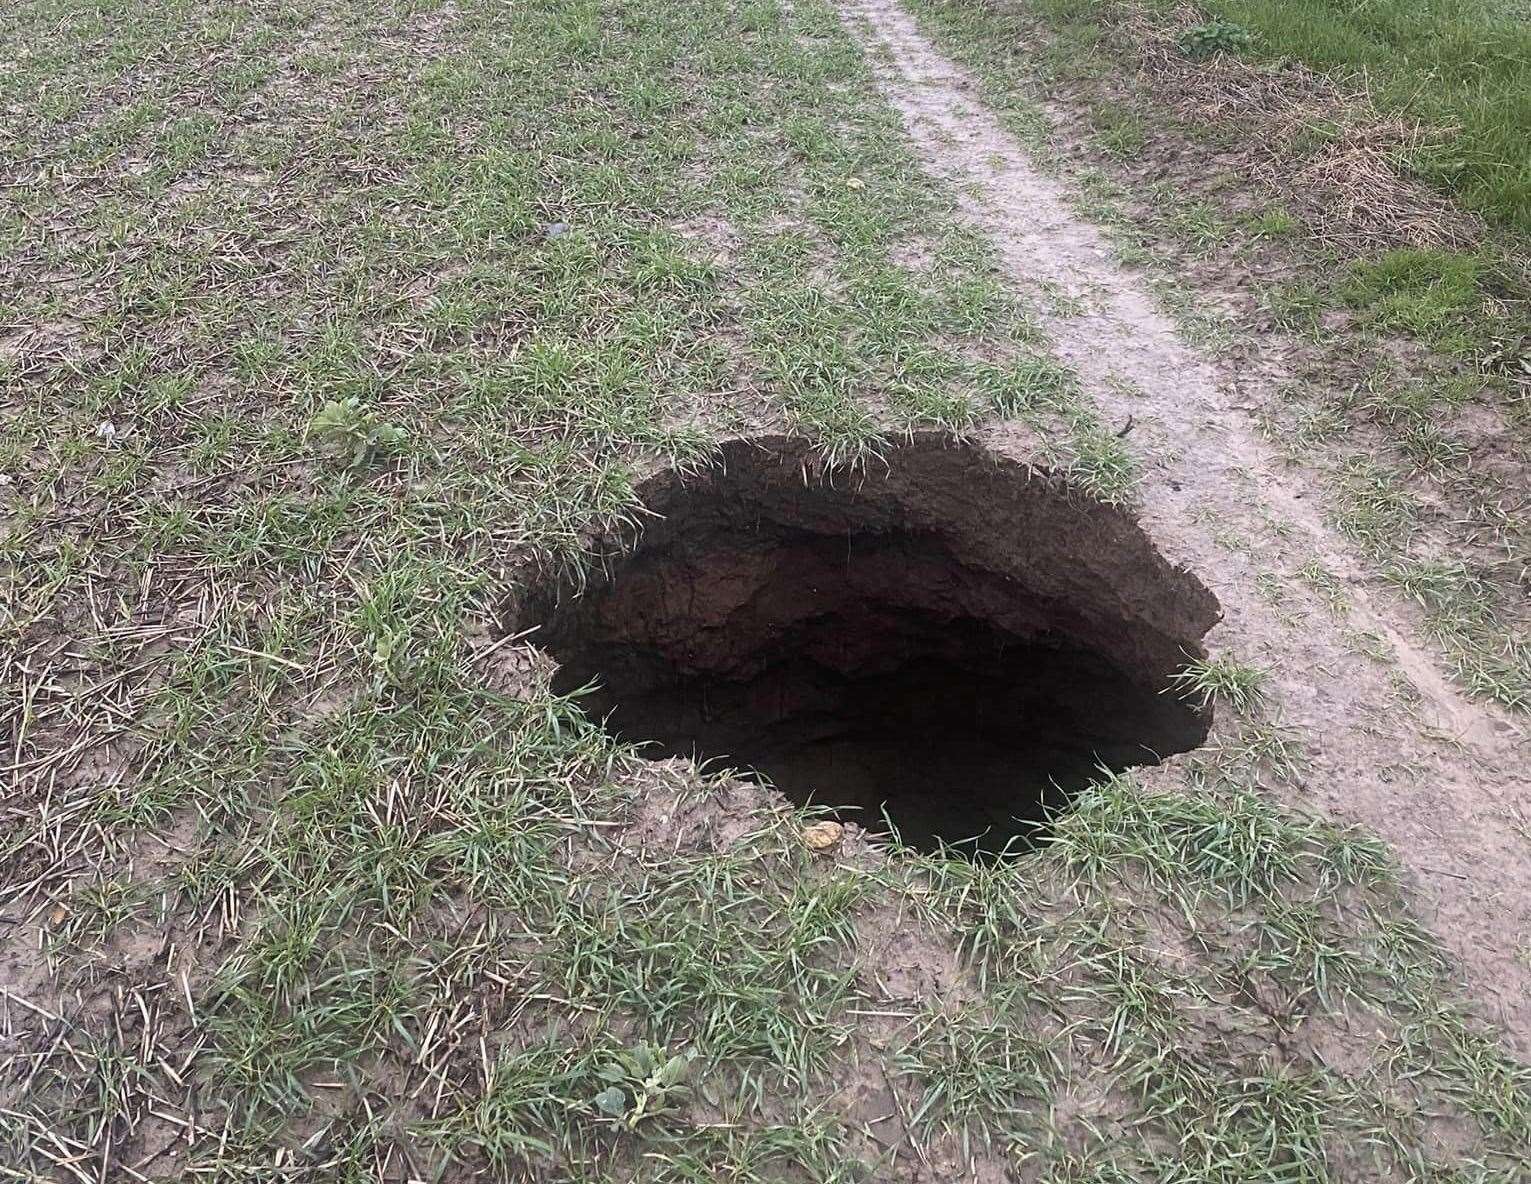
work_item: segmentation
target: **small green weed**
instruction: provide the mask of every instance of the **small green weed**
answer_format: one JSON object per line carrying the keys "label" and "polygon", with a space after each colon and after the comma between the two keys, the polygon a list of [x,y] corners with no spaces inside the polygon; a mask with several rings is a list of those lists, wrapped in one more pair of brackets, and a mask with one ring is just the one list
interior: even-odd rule
{"label": "small green weed", "polygon": [[1254,34],[1245,26],[1236,22],[1215,18],[1207,22],[1185,29],[1178,38],[1178,43],[1183,52],[1192,58],[1205,58],[1219,53],[1236,54],[1249,50],[1254,45]]}
{"label": "small green weed", "polygon": [[614,1062],[602,1068],[597,1075],[608,1084],[595,1097],[594,1104],[599,1112],[629,1131],[635,1130],[646,1120],[675,1112],[690,1095],[690,1088],[683,1082],[692,1064],[689,1054],[682,1053],[666,1057],[662,1051],[645,1044],[620,1053]]}
{"label": "small green weed", "polygon": [[344,399],[327,401],[308,423],[306,436],[334,456],[344,459],[350,468],[358,468],[370,463],[380,455],[398,451],[405,443],[408,434],[402,428],[384,421],[375,411],[364,407],[358,397],[351,396]]}

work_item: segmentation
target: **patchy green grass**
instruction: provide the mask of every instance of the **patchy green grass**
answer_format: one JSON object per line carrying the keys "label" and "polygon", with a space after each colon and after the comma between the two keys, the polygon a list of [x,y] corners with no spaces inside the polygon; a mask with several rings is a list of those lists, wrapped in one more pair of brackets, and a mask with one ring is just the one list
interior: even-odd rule
{"label": "patchy green grass", "polygon": [[1425,615],[1426,626],[1447,647],[1460,678],[1476,692],[1512,708],[1524,709],[1531,705],[1531,648],[1521,639],[1503,637],[1495,627],[1496,618],[1503,609],[1498,584],[1460,560],[1405,559],[1386,568],[1383,577],[1417,602]]}
{"label": "patchy green grass", "polygon": [[[1268,62],[1292,59],[1364,91],[1381,111],[1406,115],[1441,134],[1407,160],[1410,168],[1493,222],[1515,233],[1531,232],[1531,25],[1516,0],[1438,0],[1427,5],[1410,0],[1379,0],[1364,4],[1342,4],[1327,0],[1199,0],[1194,9],[1206,18],[1188,26],[1179,38],[1180,49],[1193,59],[1223,53]],[[1108,29],[1127,12],[1148,13],[1159,19],[1188,16],[1185,7],[1166,0],[1016,0],[1012,6],[1037,16],[1057,33],[1055,41],[1035,48],[1044,68],[1109,70]],[[1315,138],[1343,136],[1343,129],[1314,127]]]}
{"label": "patchy green grass", "polygon": [[[1457,1005],[1449,974],[1400,901],[1389,856],[1365,836],[1274,807],[1255,787],[1299,775],[1302,743],[1270,720],[1244,721],[1170,788],[1103,778],[1035,857],[987,863],[918,856],[815,858],[799,839],[804,816],[688,767],[642,763],[588,721],[494,625],[510,581],[537,567],[580,568],[593,529],[641,521],[632,476],[652,464],[706,465],[716,438],[744,426],[799,431],[836,460],[870,459],[890,432],[1023,417],[1082,485],[1128,499],[1133,458],[1100,424],[937,183],[921,173],[831,11],[817,2],[604,0],[213,3],[23,0],[0,28],[0,153],[8,188],[0,219],[0,499],[0,703],[6,770],[0,899],[7,945],[0,1162],[17,1179],[864,1181],[964,1174],[977,1162],[1053,1180],[1511,1179],[1527,1157],[1528,1078]],[[1211,663],[1195,677],[1215,699],[1257,693],[1254,673]],[[1341,1074],[1323,1052],[1354,1026],[1361,1059]]]}
{"label": "patchy green grass", "polygon": [[1424,5],[1413,0],[1379,0],[1361,5],[1337,4],[1327,0],[1199,0],[1203,9],[1251,30],[1258,54],[1293,56],[1314,69],[1361,77],[1367,91],[1383,109],[1398,111],[1453,134],[1410,162],[1412,166],[1454,193],[1467,206],[1520,231],[1531,232],[1531,22],[1515,0],[1438,0]]}
{"label": "patchy green grass", "polygon": [[1407,248],[1390,251],[1374,259],[1356,262],[1338,294],[1351,307],[1366,310],[1379,328],[1400,331],[1428,341],[1452,352],[1467,353],[1478,343],[1475,328],[1480,325],[1486,267],[1484,260],[1458,253]]}

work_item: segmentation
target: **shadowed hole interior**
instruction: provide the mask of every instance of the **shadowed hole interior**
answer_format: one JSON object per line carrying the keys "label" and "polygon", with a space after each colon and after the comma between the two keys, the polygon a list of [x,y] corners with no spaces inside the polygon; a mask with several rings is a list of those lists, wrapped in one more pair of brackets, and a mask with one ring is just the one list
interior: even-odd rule
{"label": "shadowed hole interior", "polygon": [[639,491],[655,516],[637,546],[613,539],[601,575],[576,595],[570,587],[531,589],[509,624],[518,629],[540,626],[535,640],[561,663],[554,687],[564,693],[594,683],[584,708],[650,755],[716,759],[768,780],[794,801],[824,806],[875,831],[891,824],[910,846],[973,851],[1023,850],[1045,836],[1047,820],[1102,771],[1150,764],[1203,743],[1210,720],[1164,690],[1218,615],[1216,600],[1193,576],[1166,563],[1128,514],[1086,499],[1056,478],[940,436],[919,436],[859,472],[816,469],[801,442],[776,438],[726,445],[719,467],[694,476],[662,472]]}

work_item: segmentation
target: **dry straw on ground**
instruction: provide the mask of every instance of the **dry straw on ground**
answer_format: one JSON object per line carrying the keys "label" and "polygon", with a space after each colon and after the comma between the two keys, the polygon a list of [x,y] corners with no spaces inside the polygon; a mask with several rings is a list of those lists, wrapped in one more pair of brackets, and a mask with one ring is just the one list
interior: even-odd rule
{"label": "dry straw on ground", "polygon": [[1483,222],[1411,175],[1405,162],[1427,148],[1450,140],[1451,129],[1429,129],[1401,115],[1382,115],[1369,103],[1365,77],[1357,74],[1342,83],[1289,60],[1268,65],[1224,52],[1192,60],[1179,46],[1183,32],[1205,21],[1205,14],[1183,5],[1166,20],[1133,10],[1121,24],[1139,49],[1143,69],[1180,118],[1239,130],[1243,150],[1251,157],[1253,177],[1300,207],[1314,234],[1336,246],[1356,250],[1393,246],[1469,247],[1484,240]]}

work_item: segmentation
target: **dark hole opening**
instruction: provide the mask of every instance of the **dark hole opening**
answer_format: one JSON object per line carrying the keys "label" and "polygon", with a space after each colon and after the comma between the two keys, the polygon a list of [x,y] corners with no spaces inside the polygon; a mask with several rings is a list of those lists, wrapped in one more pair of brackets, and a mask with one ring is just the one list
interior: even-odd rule
{"label": "dark hole opening", "polygon": [[1216,601],[1192,578],[1164,563],[1129,517],[964,445],[919,439],[890,454],[886,471],[808,474],[795,444],[726,450],[724,468],[692,480],[663,474],[642,491],[660,518],[581,595],[532,595],[515,625],[540,624],[537,641],[561,662],[553,684],[561,693],[594,683],[584,708],[624,739],[647,743],[646,755],[716,759],[763,777],[796,802],[824,806],[874,832],[894,826],[905,843],[927,850],[946,844],[966,853],[1023,850],[1046,838],[1048,820],[1103,771],[1150,764],[1203,743],[1210,721],[1164,689],[1216,616]]}

